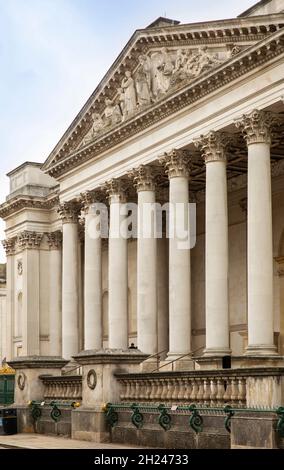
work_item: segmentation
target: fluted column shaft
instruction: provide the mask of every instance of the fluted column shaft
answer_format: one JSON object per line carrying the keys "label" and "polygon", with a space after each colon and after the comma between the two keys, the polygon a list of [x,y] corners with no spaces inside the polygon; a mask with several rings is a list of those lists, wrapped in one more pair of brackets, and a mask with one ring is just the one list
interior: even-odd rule
{"label": "fluted column shaft", "polygon": [[65,359],[70,359],[79,352],[79,320],[78,316],[79,302],[79,280],[78,247],[78,210],[75,204],[69,203],[64,203],[59,209],[62,218],[63,226],[63,245],[62,268],[62,354]]}
{"label": "fluted column shaft", "polygon": [[273,116],[269,113],[256,110],[249,114],[244,116],[242,120],[235,124],[243,131],[248,147],[248,342],[247,355],[253,355],[257,354],[264,355],[275,354],[276,350],[274,343],[273,298],[273,256],[272,233],[272,206],[270,152],[271,138],[271,128],[274,122]]}
{"label": "fluted column shaft", "polygon": [[183,355],[190,354],[191,350],[191,281],[190,258],[190,249],[184,245],[184,241],[180,237],[188,227],[189,205],[189,159],[185,152],[177,150],[172,152],[160,159],[160,162],[165,165],[169,180],[170,224],[169,255],[169,348],[168,359],[173,360]]}
{"label": "fluted column shaft", "polygon": [[112,180],[107,185],[110,207],[109,249],[109,348],[116,349],[128,349],[128,251],[127,228],[125,221],[127,215],[126,198],[118,182]]}
{"label": "fluted column shaft", "polygon": [[158,335],[157,304],[157,241],[155,231],[156,216],[155,197],[155,186],[153,176],[149,167],[141,166],[133,172],[134,183],[137,189],[138,197],[138,228],[137,251],[137,341],[138,349],[145,353],[152,355],[157,353]]}
{"label": "fluted column shaft", "polygon": [[101,217],[94,205],[96,201],[95,196],[90,201],[90,194],[85,196],[85,258],[84,297],[85,301],[84,322],[84,350],[97,349],[102,349],[102,333],[102,261],[100,227]]}
{"label": "fluted column shaft", "polygon": [[51,356],[62,356],[62,314],[61,310],[62,300],[62,233],[60,232],[47,233],[50,250],[50,287],[49,285],[50,293],[49,316],[49,352]]}
{"label": "fluted column shaft", "polygon": [[205,282],[206,288],[206,347],[204,355],[211,356],[223,356],[231,353],[229,346],[229,316],[228,293],[228,268],[229,264],[228,241],[228,215],[227,192],[226,157],[226,148],[227,140],[225,136],[220,133],[210,132],[208,135],[200,137],[195,144],[201,149],[206,165],[206,241],[205,245],[206,267],[206,278]]}

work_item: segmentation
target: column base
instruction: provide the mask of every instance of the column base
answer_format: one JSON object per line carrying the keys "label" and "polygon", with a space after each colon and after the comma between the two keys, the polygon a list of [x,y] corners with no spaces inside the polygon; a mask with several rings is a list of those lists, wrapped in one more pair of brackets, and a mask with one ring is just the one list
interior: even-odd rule
{"label": "column base", "polygon": [[246,349],[245,354],[247,356],[278,356],[277,349],[276,345],[271,344],[273,345],[248,345]]}
{"label": "column base", "polygon": [[147,373],[158,372],[159,366],[160,368],[160,363],[159,359],[155,358],[151,358],[147,359],[140,364],[140,369],[141,373]]}
{"label": "column base", "polygon": [[169,353],[164,361],[161,361],[160,365],[159,372],[176,371],[184,371],[193,370],[194,368],[194,362],[192,357],[192,353],[190,353],[186,356],[184,358],[184,354],[170,353]]}
{"label": "column base", "polygon": [[232,352],[229,348],[206,348],[203,353],[203,356],[201,357],[211,357],[215,358],[218,357],[222,358],[225,356],[231,356]]}

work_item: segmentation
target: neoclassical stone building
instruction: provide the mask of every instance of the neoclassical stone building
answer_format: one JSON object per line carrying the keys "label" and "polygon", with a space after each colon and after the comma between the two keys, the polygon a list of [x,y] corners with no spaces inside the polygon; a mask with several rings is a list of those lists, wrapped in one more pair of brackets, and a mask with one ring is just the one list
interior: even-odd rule
{"label": "neoclassical stone building", "polygon": [[[284,0],[263,0],[237,18],[192,24],[182,24],[161,17],[146,28],[135,32],[115,62],[44,163],[26,163],[9,173],[10,193],[0,209],[0,214],[6,223],[7,284],[6,355],[8,359],[24,356],[59,356],[69,360],[86,350],[127,350],[132,343],[148,358],[141,370],[188,371],[227,367],[280,366],[284,355],[284,89]],[[176,237],[126,239],[122,236],[112,238],[124,216],[117,212],[129,202],[136,202],[140,210],[146,202],[196,204],[196,243],[193,249],[179,249]],[[89,228],[98,221],[98,214],[91,209],[97,201],[108,205],[110,238],[92,238]]]}

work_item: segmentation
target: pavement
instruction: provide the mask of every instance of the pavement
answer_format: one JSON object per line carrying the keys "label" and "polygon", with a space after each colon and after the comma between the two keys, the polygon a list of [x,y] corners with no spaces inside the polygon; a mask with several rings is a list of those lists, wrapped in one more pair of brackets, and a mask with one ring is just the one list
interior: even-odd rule
{"label": "pavement", "polygon": [[76,440],[68,438],[35,434],[19,434],[21,433],[9,436],[8,435],[0,436],[0,450],[7,448],[14,449],[12,448],[21,449],[134,449],[138,447],[115,444],[106,444]]}

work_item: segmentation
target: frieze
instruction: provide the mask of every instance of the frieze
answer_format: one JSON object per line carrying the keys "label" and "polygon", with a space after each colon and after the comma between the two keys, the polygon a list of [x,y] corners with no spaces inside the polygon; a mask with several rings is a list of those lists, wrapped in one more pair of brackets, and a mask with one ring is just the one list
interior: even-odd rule
{"label": "frieze", "polygon": [[27,198],[22,198],[6,202],[0,206],[0,217],[4,219],[14,213],[20,210],[25,209],[43,209],[50,210],[57,206],[59,202],[59,198],[60,197],[56,196],[49,199],[40,200]]}

